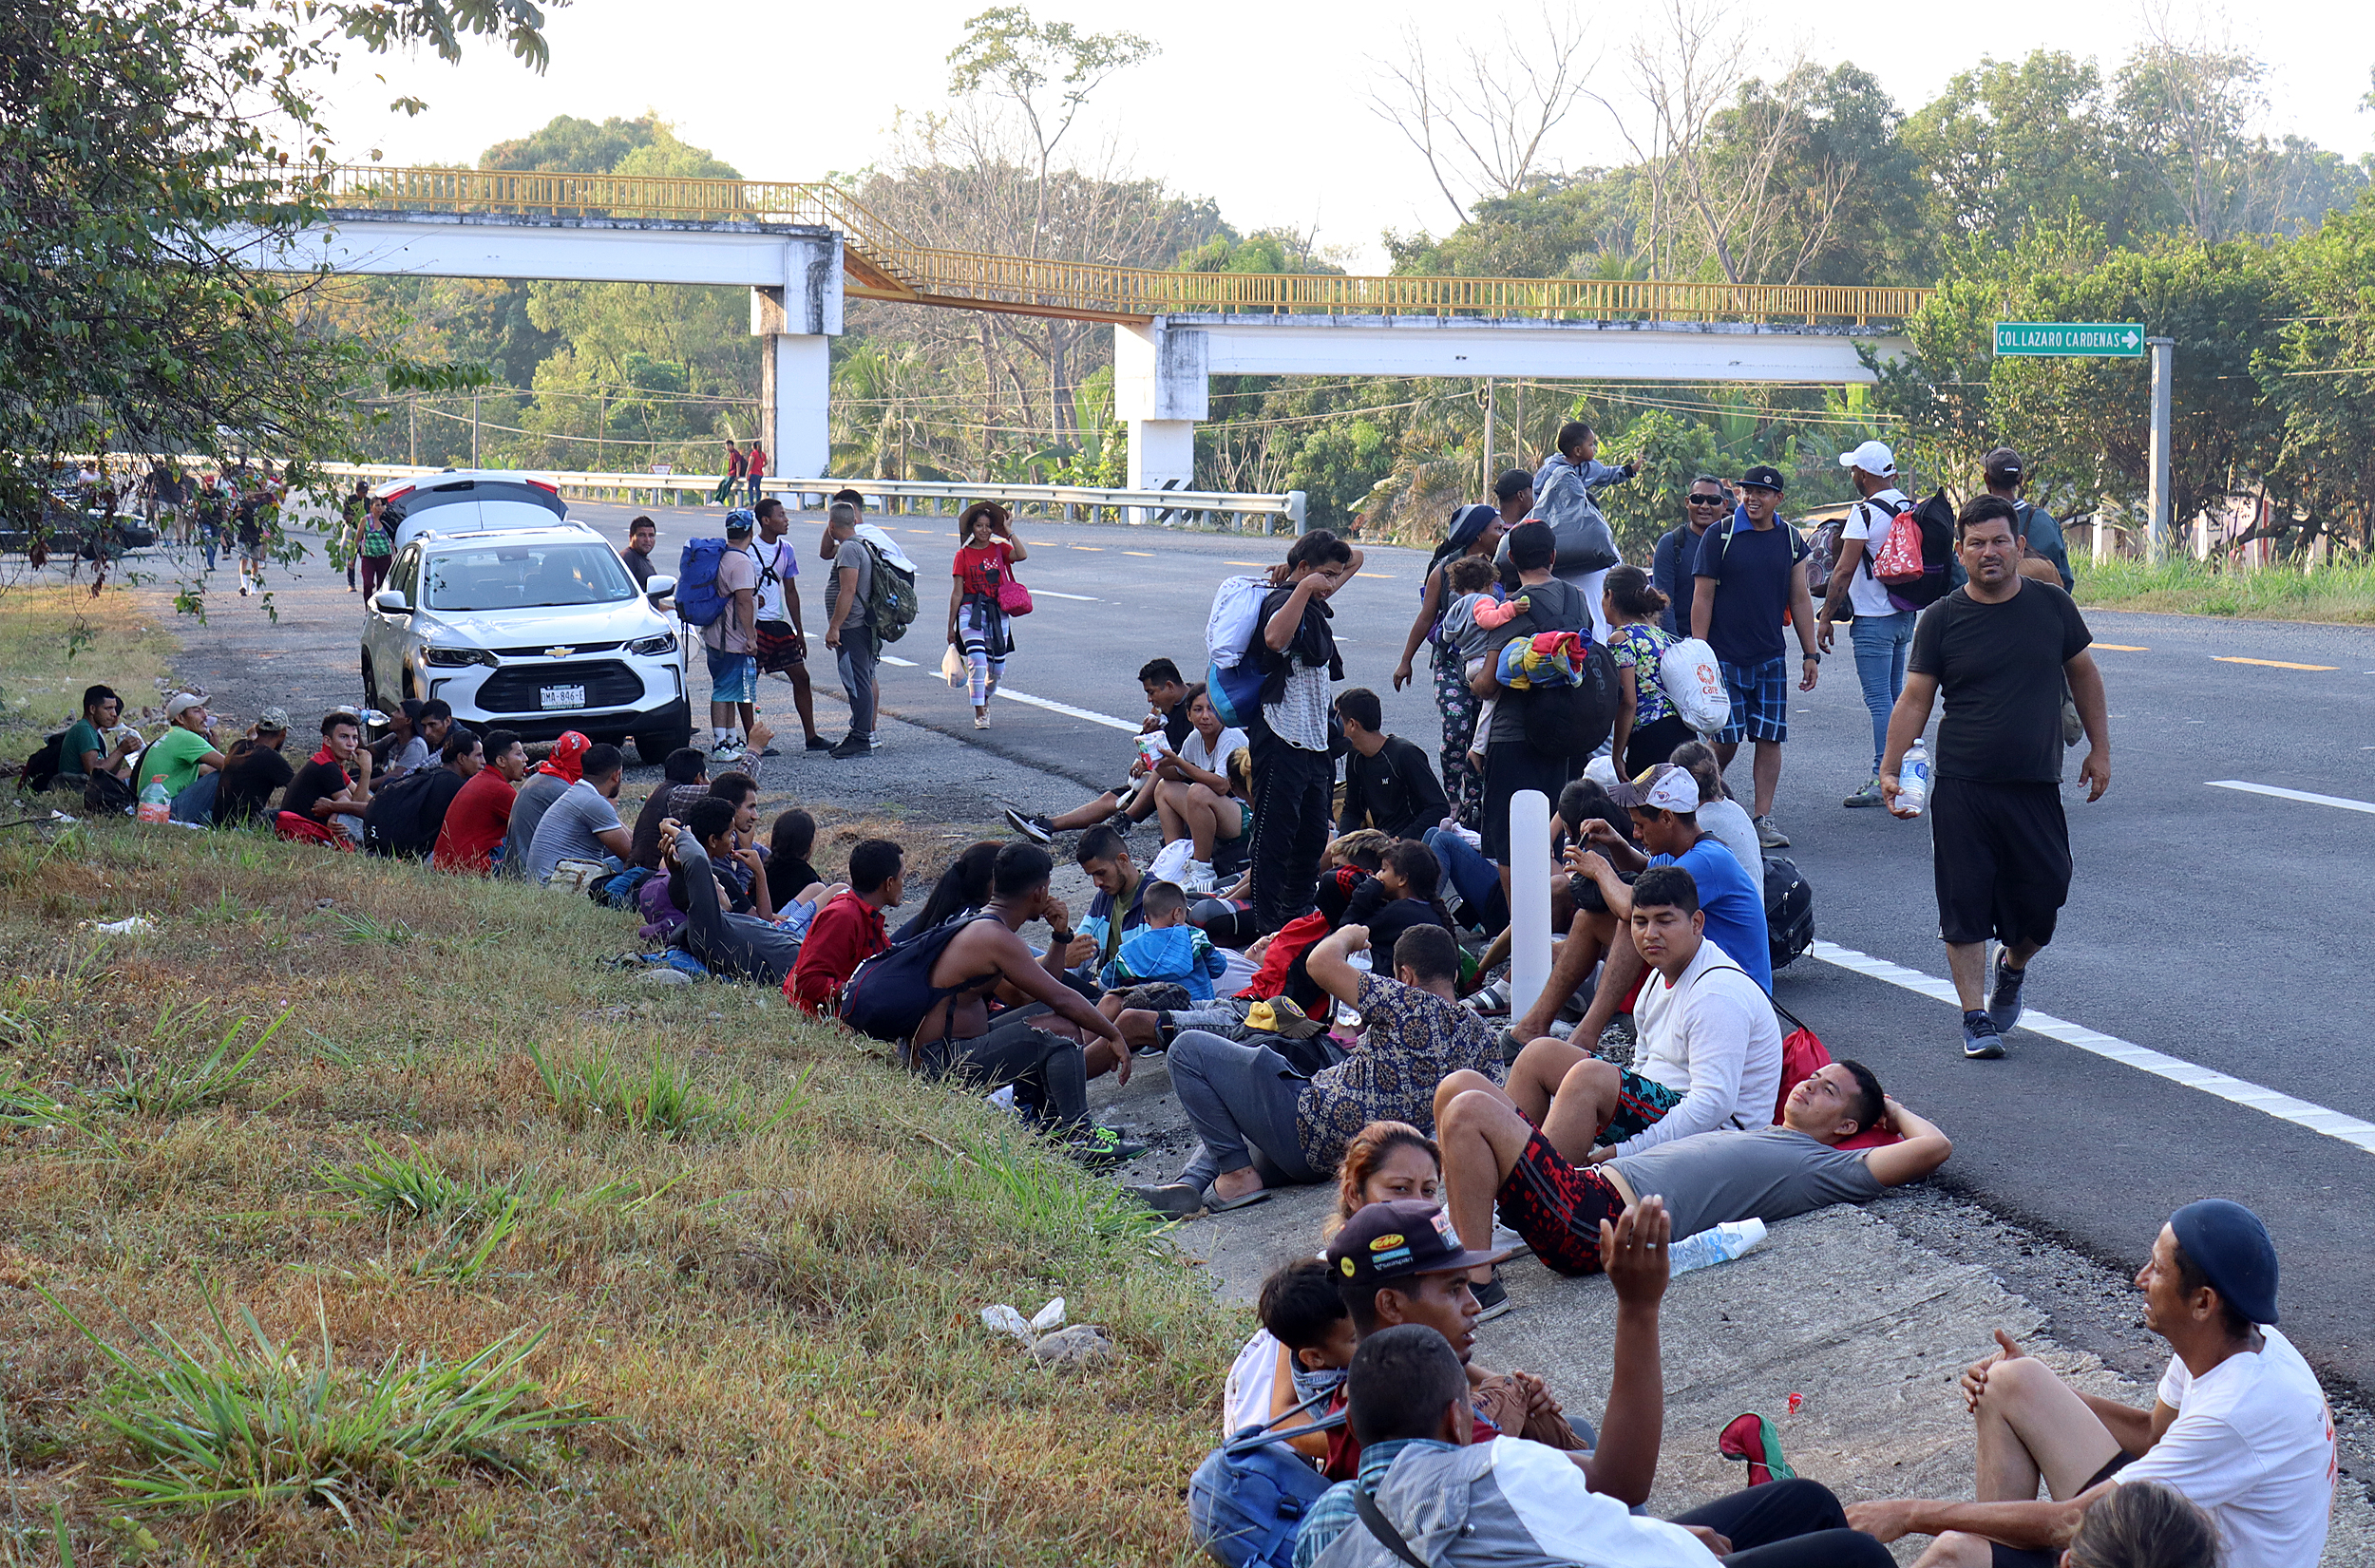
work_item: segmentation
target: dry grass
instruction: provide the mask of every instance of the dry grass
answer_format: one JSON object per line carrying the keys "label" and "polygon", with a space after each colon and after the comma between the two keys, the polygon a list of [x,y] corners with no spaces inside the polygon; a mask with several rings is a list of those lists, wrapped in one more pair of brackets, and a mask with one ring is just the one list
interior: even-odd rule
{"label": "dry grass", "polygon": [[2272,567],[2254,571],[2214,569],[2191,559],[2173,559],[2155,566],[2128,559],[2097,563],[2074,557],[2075,594],[2082,606],[2214,616],[2351,624],[2375,624],[2375,564],[2337,564],[2302,571],[2296,568]]}
{"label": "dry grass", "polygon": [[0,758],[15,765],[39,745],[41,736],[80,717],[80,693],[90,684],[111,685],[124,697],[127,718],[162,701],[159,691],[178,647],[168,617],[131,594],[112,589],[94,599],[84,587],[14,582],[0,589]]}
{"label": "dry grass", "polygon": [[[627,944],[620,917],[576,900],[227,833],[159,832],[125,822],[1,843],[0,1150],[0,1440],[16,1473],[0,1506],[0,1563],[55,1563],[62,1526],[79,1561],[1144,1563],[1188,1561],[1181,1487],[1211,1431],[1221,1367],[1241,1330],[1108,1184],[1081,1175],[977,1100],[920,1084],[752,988],[648,989],[599,962]],[[1061,1295],[1123,1348],[1110,1370],[1052,1373],[980,1328],[980,1306]],[[169,1415],[200,1406],[239,1417],[168,1464]],[[438,1398],[497,1413],[482,1446],[443,1438],[461,1417],[415,1408]],[[475,1405],[454,1369],[524,1353]],[[103,943],[86,926],[140,913],[159,922],[154,937]]]}

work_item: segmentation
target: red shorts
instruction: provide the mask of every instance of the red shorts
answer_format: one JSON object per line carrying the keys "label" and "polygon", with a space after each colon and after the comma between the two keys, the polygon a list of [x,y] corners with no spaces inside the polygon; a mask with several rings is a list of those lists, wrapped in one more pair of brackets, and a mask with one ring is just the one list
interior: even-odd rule
{"label": "red shorts", "polygon": [[1539,1260],[1555,1272],[1570,1275],[1600,1272],[1600,1221],[1616,1221],[1625,1203],[1615,1183],[1596,1167],[1580,1170],[1568,1163],[1538,1130],[1532,1133],[1516,1164],[1495,1193],[1500,1221],[1525,1237]]}

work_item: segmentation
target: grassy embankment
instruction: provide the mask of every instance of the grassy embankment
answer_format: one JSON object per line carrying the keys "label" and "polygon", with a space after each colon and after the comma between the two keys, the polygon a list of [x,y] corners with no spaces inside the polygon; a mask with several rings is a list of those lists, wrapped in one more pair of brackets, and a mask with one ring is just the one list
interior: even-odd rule
{"label": "grassy embankment", "polygon": [[[0,1564],[98,1561],[1148,1563],[1185,1560],[1183,1480],[1209,1440],[1221,1367],[1242,1329],[1118,1194],[1043,1151],[979,1100],[920,1084],[752,987],[645,988],[599,962],[622,946],[618,916],[572,900],[231,833],[200,834],[115,822],[0,833]],[[1052,1371],[980,1328],[978,1308],[1004,1300],[1031,1313],[1052,1294],[1112,1332],[1120,1356],[1106,1370]],[[139,914],[154,935],[104,938],[89,927]],[[12,669],[19,690],[59,672]]]}
{"label": "grassy embankment", "polygon": [[2156,565],[2118,559],[2100,565],[2073,557],[2077,599],[2083,606],[2219,616],[2360,624],[2375,623],[2375,565],[2329,565],[2306,573],[2278,566],[2252,572],[2214,570],[2187,558]]}

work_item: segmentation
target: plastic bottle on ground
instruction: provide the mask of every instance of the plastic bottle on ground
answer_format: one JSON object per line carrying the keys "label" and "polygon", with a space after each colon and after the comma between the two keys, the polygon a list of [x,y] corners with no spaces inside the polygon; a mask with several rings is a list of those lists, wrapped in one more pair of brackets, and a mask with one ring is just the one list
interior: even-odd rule
{"label": "plastic bottle on ground", "polygon": [[1767,1232],[1763,1220],[1753,1218],[1745,1220],[1721,1223],[1673,1244],[1670,1250],[1670,1273],[1676,1275],[1741,1256],[1763,1239]]}
{"label": "plastic bottle on ground", "polygon": [[162,775],[152,777],[139,797],[137,815],[140,822],[147,823],[165,823],[170,820],[171,797],[164,785]]}
{"label": "plastic bottle on ground", "polygon": [[1917,738],[1902,758],[1898,774],[1899,793],[1890,806],[1897,817],[1918,818],[1926,808],[1930,781],[1930,764],[1923,742]]}

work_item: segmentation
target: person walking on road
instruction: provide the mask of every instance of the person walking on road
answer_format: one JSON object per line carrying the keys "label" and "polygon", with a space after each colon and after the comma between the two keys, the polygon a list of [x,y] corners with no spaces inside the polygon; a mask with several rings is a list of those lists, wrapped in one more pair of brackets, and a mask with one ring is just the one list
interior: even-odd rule
{"label": "person walking on road", "polygon": [[[2070,887],[2072,861],[2059,783],[2062,756],[2061,693],[2066,679],[2091,746],[2080,769],[2090,802],[2100,799],[2111,782],[2108,719],[2102,677],[2087,651],[2092,635],[2068,594],[2019,572],[2023,553],[2012,501],[1989,494],[1966,502],[1956,518],[1957,555],[1969,579],[1924,613],[1914,634],[1905,687],[1891,717],[1881,770],[1882,790],[1893,812],[1901,788],[1897,773],[1906,751],[1922,733],[1940,691],[1945,697],[1928,803],[1940,928],[1962,1009],[1965,1055],[1979,1060],[2004,1056],[2003,1036],[2021,1017],[2026,966],[2051,939]],[[2001,944],[1988,994],[1985,946],[1992,937]]]}
{"label": "person walking on road", "polygon": [[1820,651],[1831,652],[1834,623],[1844,607],[1852,612],[1851,634],[1862,693],[1872,720],[1874,758],[1872,778],[1843,802],[1848,808],[1881,805],[1880,766],[1891,712],[1904,685],[1906,667],[1918,612],[1899,608],[1872,571],[1872,560],[1883,546],[1895,517],[1912,504],[1897,487],[1891,449],[1878,441],[1869,441],[1838,458],[1862,498],[1845,521],[1818,623],[1817,641]]}
{"label": "person walking on road", "polygon": [[1731,722],[1714,738],[1720,764],[1727,769],[1743,739],[1753,741],[1753,815],[1761,846],[1774,849],[1791,844],[1771,819],[1787,733],[1788,668],[1782,637],[1785,615],[1796,633],[1802,653],[1801,692],[1815,689],[1819,660],[1806,571],[1807,545],[1776,513],[1786,483],[1778,469],[1760,464],[1745,471],[1738,483],[1739,504],[1729,523],[1703,533],[1693,563],[1692,635],[1708,642],[1716,652],[1731,701]]}
{"label": "person walking on road", "polygon": [[1445,542],[1435,550],[1425,574],[1419,609],[1392,679],[1395,690],[1404,690],[1413,678],[1413,661],[1421,640],[1432,642],[1431,663],[1442,723],[1439,757],[1442,783],[1454,812],[1463,823],[1473,825],[1483,796],[1483,773],[1467,760],[1481,700],[1471,690],[1458,640],[1445,633],[1444,614],[1458,596],[1445,580],[1453,563],[1471,557],[1492,560],[1507,528],[1523,520],[1533,495],[1530,477],[1512,469],[1496,485],[1499,508],[1480,504],[1466,507],[1455,517]]}
{"label": "person walking on road", "polygon": [[1668,600],[1660,625],[1677,637],[1690,634],[1695,578],[1693,575],[1699,541],[1710,525],[1719,520],[1733,499],[1723,480],[1701,474],[1693,480],[1684,499],[1684,521],[1661,538],[1653,552],[1650,583]]}
{"label": "person walking on road", "polygon": [[2013,502],[2016,510],[2016,534],[2024,545],[2024,561],[2049,563],[2065,592],[2074,588],[2074,575],[2069,563],[2066,543],[2059,520],[2040,507],[2022,499],[2028,464],[2021,453],[2006,446],[1991,450],[1984,460],[1986,493]]}
{"label": "person walking on road", "polygon": [[1001,590],[1011,579],[1011,565],[1028,557],[1028,546],[1013,535],[1008,510],[994,502],[981,501],[967,508],[960,520],[960,547],[954,557],[946,639],[964,660],[976,730],[989,728],[988,701],[999,682],[1014,646]]}
{"label": "person walking on road", "polygon": [[1608,629],[1600,616],[1605,573],[1621,559],[1611,530],[1596,501],[1597,493],[1611,484],[1636,477],[1644,461],[1640,456],[1620,466],[1597,462],[1598,437],[1590,425],[1578,421],[1563,425],[1557,437],[1558,450],[1546,459],[1534,479],[1533,515],[1550,525],[1556,546],[1552,576],[1574,586],[1582,595],[1590,616],[1594,640],[1605,642]]}
{"label": "person walking on road", "polygon": [[868,755],[872,749],[877,700],[876,665],[879,652],[867,609],[875,568],[872,548],[857,536],[859,511],[853,503],[837,501],[829,507],[822,554],[832,562],[826,580],[827,647],[834,652],[850,709],[850,729],[828,754],[840,761]]}

